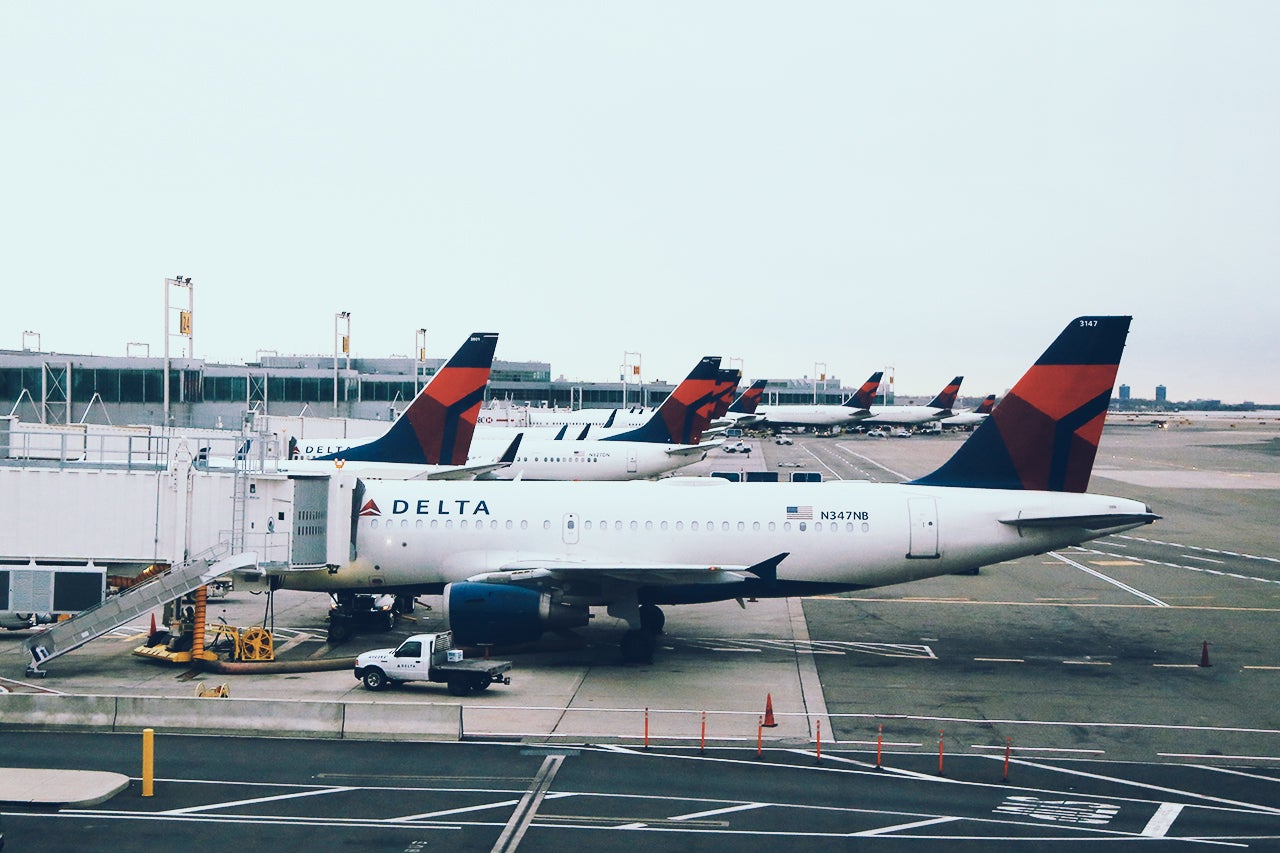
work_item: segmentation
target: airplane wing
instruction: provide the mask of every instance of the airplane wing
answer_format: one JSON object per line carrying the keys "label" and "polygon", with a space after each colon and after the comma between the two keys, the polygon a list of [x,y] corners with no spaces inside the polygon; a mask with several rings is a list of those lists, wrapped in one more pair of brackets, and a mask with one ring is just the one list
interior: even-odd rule
{"label": "airplane wing", "polygon": [[507,467],[513,462],[523,437],[523,432],[519,432],[499,459],[494,462],[458,466],[441,471],[426,472],[408,479],[429,480],[470,480],[487,473]]}
{"label": "airplane wing", "polygon": [[790,554],[785,552],[758,563],[750,565],[724,565],[631,561],[625,563],[567,560],[561,557],[536,558],[515,560],[503,565],[499,571],[488,572],[467,578],[468,582],[487,583],[505,583],[529,586],[537,586],[584,579],[608,579],[636,585],[664,585],[741,583],[753,576],[768,581],[776,580],[777,565]]}

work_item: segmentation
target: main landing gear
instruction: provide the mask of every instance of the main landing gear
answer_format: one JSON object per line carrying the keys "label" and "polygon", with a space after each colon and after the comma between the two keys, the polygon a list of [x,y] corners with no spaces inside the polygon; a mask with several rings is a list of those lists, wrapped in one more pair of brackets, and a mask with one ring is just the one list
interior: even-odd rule
{"label": "main landing gear", "polygon": [[645,604],[638,607],[638,617],[634,620],[628,620],[630,624],[639,623],[640,628],[627,631],[619,644],[623,663],[652,663],[658,635],[662,633],[665,623],[665,616],[659,607],[651,604]]}

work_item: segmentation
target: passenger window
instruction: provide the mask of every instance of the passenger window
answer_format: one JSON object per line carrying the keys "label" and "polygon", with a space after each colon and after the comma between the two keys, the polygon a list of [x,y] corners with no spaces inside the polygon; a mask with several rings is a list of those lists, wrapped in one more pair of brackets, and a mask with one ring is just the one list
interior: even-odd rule
{"label": "passenger window", "polygon": [[509,530],[513,528],[513,522],[511,519],[507,519],[505,523],[505,527]]}
{"label": "passenger window", "polygon": [[799,523],[799,529],[802,533],[803,532],[807,530],[807,523],[803,521]]}
{"label": "passenger window", "polygon": [[379,519],[372,519],[370,525],[372,529],[378,529],[379,525]]}
{"label": "passenger window", "polygon": [[653,528],[653,522],[651,521],[646,521],[645,526],[646,531],[651,531]]}
{"label": "passenger window", "polygon": [[430,528],[434,530],[438,528],[438,520],[433,518],[430,522]]}
{"label": "passenger window", "polygon": [[722,531],[729,531],[730,527],[730,522],[724,521],[721,525]]}
{"label": "passenger window", "polygon": [[683,531],[684,527],[683,521],[677,521],[675,526],[677,531]]}
{"label": "passenger window", "polygon": [[663,520],[660,524],[660,529],[664,531],[668,530],[669,525],[667,521]]}
{"label": "passenger window", "polygon": [[634,520],[630,522],[630,530],[634,531],[638,530],[638,522]]}
{"label": "passenger window", "polygon": [[690,531],[697,531],[699,528],[699,523],[696,521],[692,521],[690,524]]}
{"label": "passenger window", "polygon": [[774,532],[776,528],[776,523],[772,521],[768,523],[768,532]]}
{"label": "passenger window", "polygon": [[550,529],[551,525],[551,521],[549,520],[544,520],[543,526],[545,531],[545,529]]}
{"label": "passenger window", "polygon": [[460,529],[466,530],[468,527],[468,522],[465,518],[460,521]]}
{"label": "passenger window", "polygon": [[528,521],[523,519],[520,523],[520,529],[525,530],[528,528]]}
{"label": "passenger window", "polygon": [[419,519],[415,521],[415,528],[421,528],[425,525],[424,524],[422,519]]}
{"label": "passenger window", "polygon": [[[788,533],[791,529],[791,524],[789,521],[783,523],[783,531]],[[771,530],[773,524],[771,521]]]}
{"label": "passenger window", "polygon": [[752,529],[754,531],[758,532],[761,528],[761,526],[759,522],[753,522]]}

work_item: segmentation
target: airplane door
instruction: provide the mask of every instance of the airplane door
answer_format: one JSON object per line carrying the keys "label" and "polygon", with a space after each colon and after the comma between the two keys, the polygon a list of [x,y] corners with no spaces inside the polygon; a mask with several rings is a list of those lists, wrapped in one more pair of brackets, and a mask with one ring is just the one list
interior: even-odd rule
{"label": "airplane door", "polygon": [[936,559],[940,557],[938,546],[939,539],[936,500],[932,498],[911,498],[908,502],[910,521],[910,540],[908,558],[915,559]]}
{"label": "airplane door", "polygon": [[577,544],[579,535],[578,526],[580,522],[577,513],[566,513],[563,517],[562,529],[563,541],[567,544]]}
{"label": "airplane door", "polygon": [[627,473],[637,473],[638,469],[637,454],[633,448],[627,451]]}

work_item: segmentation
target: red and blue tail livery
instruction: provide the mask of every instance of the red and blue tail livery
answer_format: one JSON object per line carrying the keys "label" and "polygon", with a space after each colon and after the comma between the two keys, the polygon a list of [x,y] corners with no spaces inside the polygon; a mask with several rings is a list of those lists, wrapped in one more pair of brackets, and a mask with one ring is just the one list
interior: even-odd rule
{"label": "red and blue tail livery", "polygon": [[1074,319],[954,455],[934,472],[913,482],[924,485],[1015,489],[1083,493],[1087,490],[1119,364],[1132,318],[1128,316],[1091,316]]}
{"label": "red and blue tail livery", "polygon": [[494,333],[472,333],[464,344],[433,377],[385,434],[371,442],[317,458],[353,461],[390,462],[417,465],[465,465],[490,373],[498,336]]}
{"label": "red and blue tail livery", "polygon": [[[695,445],[709,425],[715,407],[724,393],[729,381],[719,367],[722,358],[715,356],[707,356],[702,358],[692,371],[663,402],[645,424],[632,430],[602,439],[606,441],[637,441],[661,443]],[[733,386],[737,384],[738,371],[734,371]]]}

